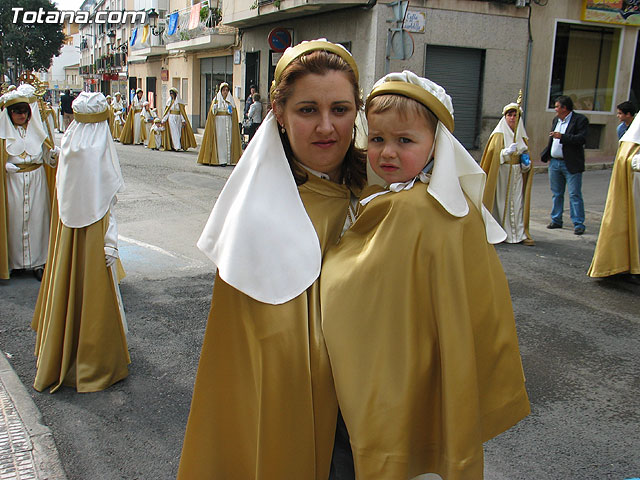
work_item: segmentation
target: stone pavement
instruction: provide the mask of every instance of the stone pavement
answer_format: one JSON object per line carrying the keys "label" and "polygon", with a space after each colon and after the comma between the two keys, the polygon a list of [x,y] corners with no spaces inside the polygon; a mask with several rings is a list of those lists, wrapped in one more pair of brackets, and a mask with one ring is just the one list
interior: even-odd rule
{"label": "stone pavement", "polygon": [[0,356],[0,480],[68,480],[61,464],[56,446],[49,428],[44,425],[39,411],[2,352]]}
{"label": "stone pavement", "polygon": [[[31,386],[22,384],[5,357],[4,352],[0,352],[0,480],[68,480],[61,463],[51,431],[43,422],[41,415],[27,391]],[[586,165],[586,170],[597,170],[611,167],[613,162]],[[546,173],[547,165],[535,165],[535,173]],[[197,135],[199,142],[202,135]]]}

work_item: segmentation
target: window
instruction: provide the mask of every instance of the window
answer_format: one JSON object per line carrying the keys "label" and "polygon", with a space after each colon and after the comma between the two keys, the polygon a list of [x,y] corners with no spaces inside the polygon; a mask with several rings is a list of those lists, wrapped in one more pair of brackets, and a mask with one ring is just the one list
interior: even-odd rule
{"label": "window", "polygon": [[613,111],[613,95],[617,66],[617,59],[620,42],[620,28],[615,28],[558,22],[556,28],[556,33],[552,72],[548,106],[553,108],[557,96],[566,95],[573,99],[575,110],[600,111]]}

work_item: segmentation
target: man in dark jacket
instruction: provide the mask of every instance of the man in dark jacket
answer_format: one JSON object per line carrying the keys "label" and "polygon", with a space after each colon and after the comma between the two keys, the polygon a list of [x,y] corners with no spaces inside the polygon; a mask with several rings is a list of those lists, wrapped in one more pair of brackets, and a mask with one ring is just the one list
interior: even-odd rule
{"label": "man in dark jacket", "polygon": [[63,116],[63,120],[64,132],[73,120],[73,114],[72,103],[75,98],[71,93],[71,92],[68,88],[61,97],[60,100],[60,106]]}
{"label": "man in dark jacket", "polygon": [[582,185],[582,173],[585,169],[585,161],[584,150],[589,122],[585,116],[573,111],[573,101],[567,96],[559,96],[555,102],[555,110],[557,114],[552,123],[552,130],[549,134],[549,141],[541,156],[542,162],[549,162],[548,174],[553,198],[553,205],[551,213],[551,221],[546,227],[550,229],[562,228],[563,220],[563,211],[565,187],[568,186],[570,201],[570,216],[574,226],[574,233],[581,236],[585,230],[584,222],[585,218],[584,207],[581,189]]}

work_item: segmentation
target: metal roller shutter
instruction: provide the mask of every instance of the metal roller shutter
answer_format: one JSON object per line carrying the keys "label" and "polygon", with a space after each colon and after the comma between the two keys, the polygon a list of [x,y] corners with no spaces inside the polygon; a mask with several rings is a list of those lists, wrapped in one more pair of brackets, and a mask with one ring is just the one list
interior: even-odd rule
{"label": "metal roller shutter", "polygon": [[484,50],[478,49],[443,46],[427,45],[425,51],[425,77],[442,86],[452,98],[454,110],[455,127],[454,134],[463,145],[469,149],[478,148],[478,141],[482,87],[481,83],[484,57]]}

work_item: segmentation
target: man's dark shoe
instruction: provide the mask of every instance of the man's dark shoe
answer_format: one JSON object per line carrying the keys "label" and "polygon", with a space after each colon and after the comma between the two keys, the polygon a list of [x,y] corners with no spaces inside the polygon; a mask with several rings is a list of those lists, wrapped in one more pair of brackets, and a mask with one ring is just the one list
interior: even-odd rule
{"label": "man's dark shoe", "polygon": [[552,222],[547,225],[547,229],[561,229],[562,227],[562,225],[554,222]]}
{"label": "man's dark shoe", "polygon": [[38,281],[42,281],[44,270],[44,268],[42,267],[38,267],[33,270],[33,272],[35,277]]}
{"label": "man's dark shoe", "polygon": [[580,227],[575,227],[574,232],[575,235],[582,235],[585,231],[585,227],[583,226],[578,226]]}

